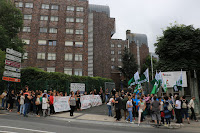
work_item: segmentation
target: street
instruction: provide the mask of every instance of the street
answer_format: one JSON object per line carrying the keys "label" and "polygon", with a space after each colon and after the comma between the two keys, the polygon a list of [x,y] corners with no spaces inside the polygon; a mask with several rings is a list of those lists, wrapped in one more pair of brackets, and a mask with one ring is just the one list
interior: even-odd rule
{"label": "street", "polygon": [[167,133],[171,133],[169,132],[178,133],[195,133],[199,132],[199,128],[183,128],[185,127],[178,129],[162,129],[150,127],[151,128],[136,127],[132,127],[114,126],[99,124],[91,124],[75,121],[66,121],[55,119],[51,117],[45,117],[47,118],[41,117],[42,118],[31,117],[25,118],[25,117],[14,114],[1,114],[0,117],[0,132],[7,133],[55,133],[53,132],[60,133],[66,133],[70,132],[77,133],[109,133],[118,133],[125,132],[146,133],[160,133],[158,132]]}

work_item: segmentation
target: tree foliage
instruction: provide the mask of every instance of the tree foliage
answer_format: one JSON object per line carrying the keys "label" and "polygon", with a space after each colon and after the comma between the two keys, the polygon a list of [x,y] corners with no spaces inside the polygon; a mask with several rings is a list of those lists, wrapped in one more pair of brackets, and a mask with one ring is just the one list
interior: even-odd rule
{"label": "tree foliage", "polygon": [[134,75],[137,70],[138,70],[138,66],[135,60],[134,55],[130,52],[129,52],[127,48],[125,48],[122,56],[122,68],[119,68],[119,71],[121,71],[123,75],[126,79],[127,80],[131,79]]}
{"label": "tree foliage", "polygon": [[6,48],[11,48],[18,51],[23,52],[24,52],[23,47],[25,43],[23,43],[21,39],[18,38],[19,29],[21,29],[23,24],[22,14],[20,10],[15,7],[15,6],[11,0],[0,0],[0,38],[1,42],[0,49],[4,51],[5,51]]}
{"label": "tree foliage", "polygon": [[168,27],[167,28],[167,29],[163,31],[163,36],[159,37],[157,41],[159,41],[158,42],[154,44],[156,48],[156,54],[159,55],[159,59],[158,66],[161,70],[166,71],[180,70],[182,69],[187,71],[188,70],[200,70],[200,30],[199,28],[195,29],[192,25],[187,26],[185,25],[180,25],[176,24]]}

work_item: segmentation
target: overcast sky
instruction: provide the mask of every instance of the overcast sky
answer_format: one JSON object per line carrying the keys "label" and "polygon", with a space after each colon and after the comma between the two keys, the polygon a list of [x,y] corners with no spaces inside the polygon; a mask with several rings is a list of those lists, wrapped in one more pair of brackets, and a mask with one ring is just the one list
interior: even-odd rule
{"label": "overcast sky", "polygon": [[147,35],[148,39],[148,43],[150,50],[150,52],[154,52],[154,45],[153,45],[156,41],[157,40],[157,36],[161,36],[162,34],[162,29],[165,29],[168,25],[169,27],[169,23],[174,23],[175,21],[180,24],[193,25],[197,28],[199,28],[200,26],[200,0],[89,0],[90,5],[91,4],[108,5],[110,8],[111,13],[111,17],[115,18],[116,20],[116,32],[113,38],[125,39],[126,37],[125,33],[127,29],[129,29],[134,33],[142,33]]}

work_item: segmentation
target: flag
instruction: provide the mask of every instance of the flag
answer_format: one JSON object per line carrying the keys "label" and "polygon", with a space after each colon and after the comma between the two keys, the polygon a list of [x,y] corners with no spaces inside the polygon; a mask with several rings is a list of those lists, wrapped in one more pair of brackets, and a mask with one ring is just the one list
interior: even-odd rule
{"label": "flag", "polygon": [[134,92],[135,93],[137,93],[138,90],[141,89],[141,85],[139,84],[135,87]]}
{"label": "flag", "polygon": [[138,84],[140,79],[138,71],[137,71],[134,75],[135,84]]}
{"label": "flag", "polygon": [[167,90],[167,79],[164,83],[163,88],[164,92],[167,92],[168,88]]}
{"label": "flag", "polygon": [[183,83],[182,76],[182,71],[181,69],[181,74],[178,80],[177,80],[175,85],[174,86],[174,90],[177,91],[182,90]]}
{"label": "flag", "polygon": [[152,90],[151,94],[156,94],[157,92],[158,85],[156,81]]}
{"label": "flag", "polygon": [[134,82],[134,78],[131,78],[128,82],[129,87],[131,83]]}
{"label": "flag", "polygon": [[140,84],[145,82],[149,82],[149,74],[148,67],[145,72],[140,76],[140,81],[139,82]]}

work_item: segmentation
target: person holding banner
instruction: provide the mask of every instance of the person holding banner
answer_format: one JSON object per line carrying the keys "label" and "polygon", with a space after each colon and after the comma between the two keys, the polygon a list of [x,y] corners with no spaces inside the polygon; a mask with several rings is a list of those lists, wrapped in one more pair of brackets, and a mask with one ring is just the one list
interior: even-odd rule
{"label": "person holding banner", "polygon": [[76,99],[73,91],[71,91],[71,97],[69,99],[70,109],[71,107],[70,113],[71,118],[72,117],[75,110],[76,104]]}

